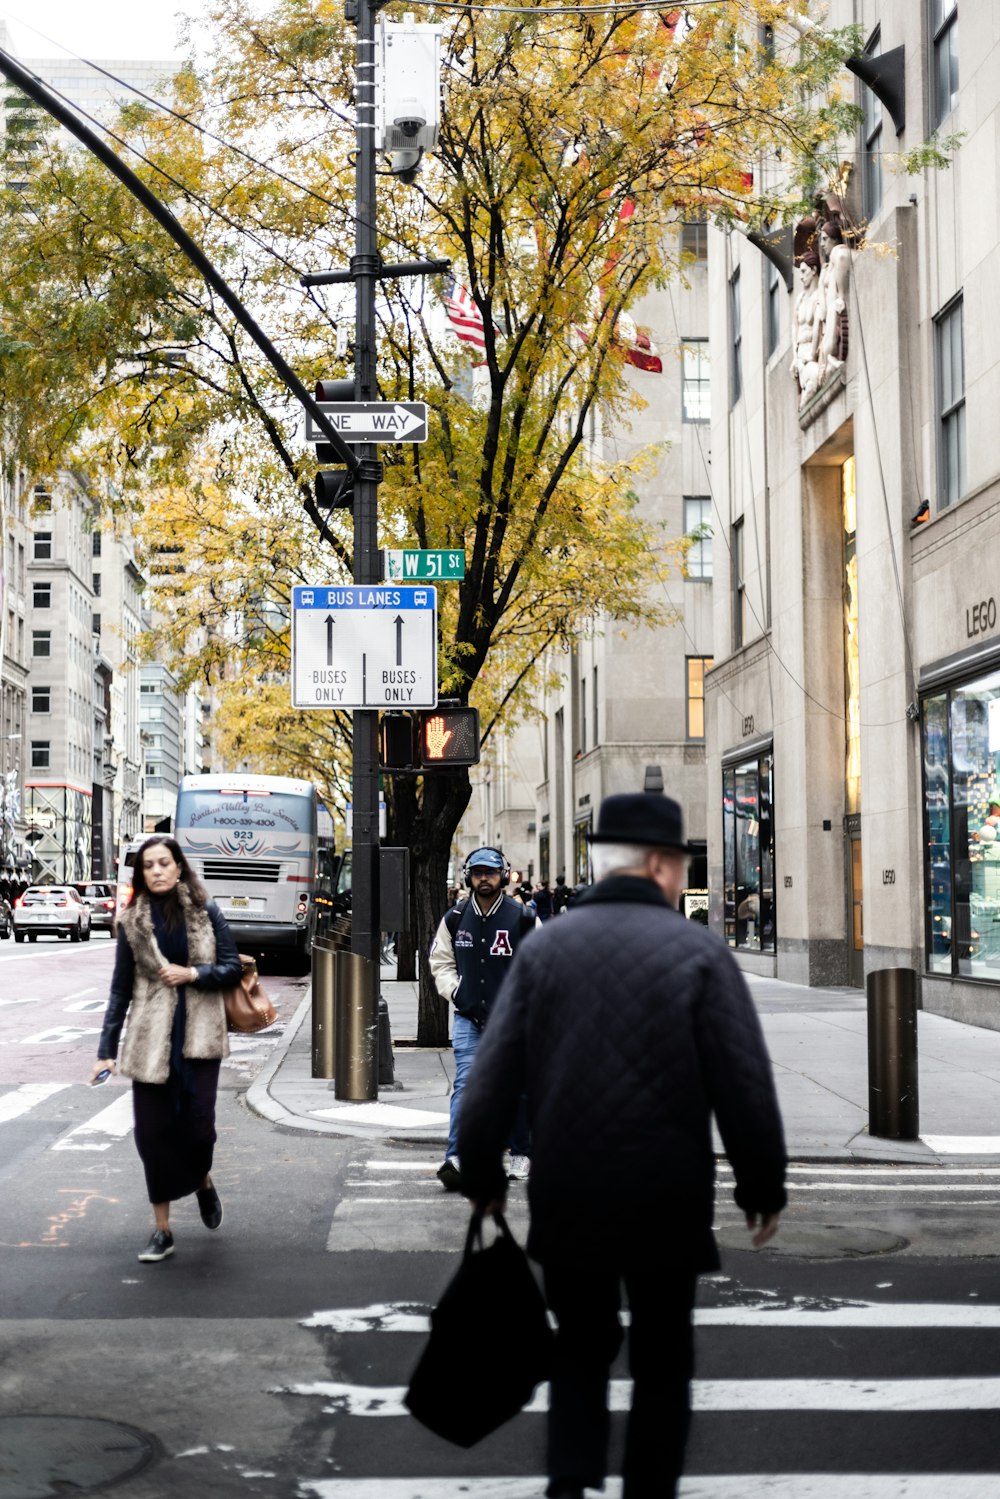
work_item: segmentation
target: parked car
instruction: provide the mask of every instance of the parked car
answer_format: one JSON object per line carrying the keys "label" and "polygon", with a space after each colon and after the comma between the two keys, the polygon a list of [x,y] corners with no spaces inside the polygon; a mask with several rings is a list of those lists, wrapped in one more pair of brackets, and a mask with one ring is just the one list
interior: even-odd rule
{"label": "parked car", "polygon": [[74,887],[90,911],[92,931],[104,930],[113,937],[116,931],[116,887],[114,882],[77,882]]}
{"label": "parked car", "polygon": [[4,898],[0,898],[0,940],[6,940],[11,934],[13,928],[12,915],[12,909],[8,901]]}
{"label": "parked car", "polygon": [[82,897],[72,885],[29,886],[15,902],[13,916],[15,942],[20,943],[27,939],[34,943],[40,934],[53,933],[60,938],[67,937],[73,942],[89,941],[91,928],[90,912]]}

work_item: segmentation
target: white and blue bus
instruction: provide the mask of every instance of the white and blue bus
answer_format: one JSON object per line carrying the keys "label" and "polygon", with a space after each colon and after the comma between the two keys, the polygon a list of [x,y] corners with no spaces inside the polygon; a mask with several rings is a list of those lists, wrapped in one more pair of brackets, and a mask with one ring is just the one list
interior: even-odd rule
{"label": "white and blue bus", "polygon": [[287,777],[232,774],[185,776],[179,785],[174,834],[189,862],[224,915],[241,951],[293,950],[304,967],[308,963],[317,915],[317,898],[330,892],[334,869],[333,822],[311,782]]}

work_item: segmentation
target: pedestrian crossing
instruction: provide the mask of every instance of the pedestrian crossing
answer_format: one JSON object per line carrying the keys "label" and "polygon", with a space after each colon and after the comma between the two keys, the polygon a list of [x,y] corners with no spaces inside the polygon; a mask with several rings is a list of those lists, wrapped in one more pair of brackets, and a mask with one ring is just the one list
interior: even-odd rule
{"label": "pedestrian crossing", "polygon": [[[1000,1304],[971,1300],[935,1303],[796,1297],[783,1300],[719,1276],[703,1287],[709,1303],[695,1309],[700,1362],[738,1366],[740,1361],[722,1340],[747,1328],[790,1331],[793,1340],[770,1344],[762,1331],[756,1366],[791,1365],[791,1370],[775,1367],[769,1377],[696,1377],[691,1388],[695,1422],[690,1466],[711,1466],[717,1447],[714,1423],[761,1417],[768,1425],[737,1429],[759,1435],[755,1455],[770,1464],[762,1471],[691,1473],[680,1483],[680,1499],[735,1499],[763,1493],[770,1499],[995,1499],[1000,1492],[994,1437],[1000,1404],[1000,1377],[972,1372],[946,1375],[914,1366],[909,1375],[844,1377],[816,1371],[817,1349],[836,1364],[850,1353],[864,1366],[875,1352],[898,1364],[892,1341],[945,1333],[966,1348],[973,1334],[1000,1330]],[[429,1328],[429,1307],[402,1301],[318,1310],[301,1324],[335,1338],[330,1363],[339,1371],[363,1368],[366,1378],[315,1380],[283,1386],[271,1392],[299,1398],[330,1423],[338,1451],[385,1463],[402,1451],[425,1460],[409,1477],[339,1476],[301,1480],[301,1491],[318,1499],[538,1499],[545,1491],[545,1477],[462,1473],[464,1456],[417,1428],[404,1405],[405,1383],[379,1384],[371,1372],[388,1365],[395,1371],[412,1369]],[[977,1431],[982,1472],[914,1470],[914,1417],[924,1420],[932,1451],[974,1466],[959,1441],[941,1435],[952,1421],[967,1438]],[[841,1471],[846,1419],[878,1422],[883,1437],[875,1472]],[[802,1472],[771,1472],[783,1424],[810,1422],[812,1467]],[[609,1383],[609,1408],[615,1417],[629,1411],[632,1381],[616,1376]],[[541,1385],[519,1419],[523,1429],[548,1409],[548,1388]],[[528,1435],[507,1451],[541,1452],[542,1442]],[[610,1478],[604,1494],[621,1498],[621,1480]],[[831,1462],[827,1472],[816,1461],[825,1455]],[[806,1376],[793,1373],[796,1366],[814,1370]],[[437,1471],[458,1464],[458,1474]]]}
{"label": "pedestrian crossing", "polygon": [[[740,1499],[759,1494],[772,1499],[998,1499],[1000,1470],[994,1441],[1000,1407],[1000,1364],[992,1352],[1000,1323],[1000,1298],[970,1293],[954,1300],[894,1300],[902,1272],[875,1261],[863,1296],[791,1295],[741,1285],[723,1274],[705,1283],[695,1316],[700,1364],[691,1395],[696,1415],[690,1465],[727,1471],[690,1473],[679,1486],[681,1499]],[[517,1471],[543,1452],[548,1387],[539,1387],[508,1442],[492,1437],[482,1452],[504,1452],[508,1462],[492,1472],[416,1427],[404,1404],[406,1381],[429,1329],[429,1305],[390,1301],[317,1309],[301,1323],[326,1339],[332,1378],[288,1383],[280,1393],[303,1402],[316,1420],[329,1421],[342,1472],[301,1481],[302,1493],[320,1499],[541,1499],[547,1480],[537,1469],[519,1477]],[[389,1145],[359,1150],[346,1174],[326,1245],[331,1252],[436,1250],[459,1254],[469,1218],[461,1197],[444,1192],[435,1176],[441,1153],[432,1147]],[[1000,1166],[796,1163],[789,1170],[791,1203],[825,1213],[828,1205],[851,1217],[884,1209],[937,1216],[940,1205],[991,1220],[1000,1206]],[[720,1162],[716,1212],[720,1229],[744,1222],[732,1199],[732,1170]],[[632,1382],[621,1374],[622,1360],[609,1384],[609,1405],[618,1423],[631,1404]],[[508,1218],[522,1243],[527,1225],[525,1187],[511,1183]],[[797,1432],[800,1445],[782,1473],[785,1432]],[[609,1499],[621,1499],[620,1479],[609,1479],[604,1490]],[[940,1288],[952,1295],[953,1279],[942,1274]],[[865,1438],[851,1462],[855,1434]],[[950,1463],[983,1472],[947,1471]],[[925,1435],[929,1460],[920,1462]],[[719,1435],[738,1432],[720,1447]]]}

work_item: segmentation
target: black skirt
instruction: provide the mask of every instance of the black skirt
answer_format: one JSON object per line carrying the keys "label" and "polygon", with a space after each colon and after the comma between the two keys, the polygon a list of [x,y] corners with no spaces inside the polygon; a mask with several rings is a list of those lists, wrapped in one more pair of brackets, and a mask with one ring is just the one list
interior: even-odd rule
{"label": "black skirt", "polygon": [[220,1060],[191,1060],[185,1064],[189,1071],[189,1088],[180,1092],[174,1079],[164,1084],[150,1084],[133,1080],[133,1098],[135,1143],[144,1168],[150,1203],[175,1201],[197,1190],[211,1170],[216,1139],[215,1109]]}

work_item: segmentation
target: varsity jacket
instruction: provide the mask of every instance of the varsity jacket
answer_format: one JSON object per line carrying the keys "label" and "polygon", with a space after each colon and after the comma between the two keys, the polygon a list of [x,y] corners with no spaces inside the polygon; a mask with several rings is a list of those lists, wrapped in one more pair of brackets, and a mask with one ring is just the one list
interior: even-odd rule
{"label": "varsity jacket", "polygon": [[458,1012],[481,1027],[485,1024],[494,1000],[506,976],[515,952],[522,940],[537,925],[536,918],[517,901],[501,893],[487,912],[481,913],[472,895],[461,905],[446,912],[436,932],[429,956],[431,974],[439,993],[454,1004]]}

